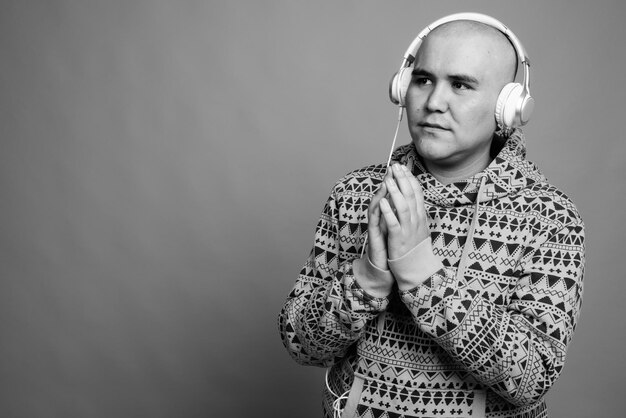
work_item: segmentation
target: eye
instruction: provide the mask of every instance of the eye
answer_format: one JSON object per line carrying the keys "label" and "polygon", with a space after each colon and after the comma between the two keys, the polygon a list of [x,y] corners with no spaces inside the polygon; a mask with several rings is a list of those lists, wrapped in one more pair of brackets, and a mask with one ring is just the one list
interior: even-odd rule
{"label": "eye", "polygon": [[470,88],[472,87],[467,84],[460,81],[453,81],[451,84],[452,88],[456,90],[465,90],[472,89]]}
{"label": "eye", "polygon": [[413,75],[412,80],[413,83],[419,86],[423,86],[427,85],[432,84],[432,82],[428,77],[421,75]]}

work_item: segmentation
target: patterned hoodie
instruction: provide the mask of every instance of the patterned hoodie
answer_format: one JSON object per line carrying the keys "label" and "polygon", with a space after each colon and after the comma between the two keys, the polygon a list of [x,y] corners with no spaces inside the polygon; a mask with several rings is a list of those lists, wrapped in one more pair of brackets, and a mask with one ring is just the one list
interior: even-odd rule
{"label": "patterned hoodie", "polygon": [[314,245],[278,318],[282,341],[293,358],[301,364],[329,367],[324,394],[324,414],[329,417],[343,409],[343,417],[548,417],[543,397],[560,375],[582,303],[584,259],[584,226],[576,208],[567,196],[550,184],[532,163],[525,159],[524,139],[519,129],[511,135],[490,165],[483,171],[464,181],[443,185],[425,170],[412,143],[396,149],[393,160],[409,167],[422,186],[432,239],[425,244],[432,260],[419,279],[397,281],[391,294],[382,298],[364,290],[357,280],[353,268],[366,238],[368,203],[385,176],[386,165],[374,165],[349,173],[336,184],[317,225]]}

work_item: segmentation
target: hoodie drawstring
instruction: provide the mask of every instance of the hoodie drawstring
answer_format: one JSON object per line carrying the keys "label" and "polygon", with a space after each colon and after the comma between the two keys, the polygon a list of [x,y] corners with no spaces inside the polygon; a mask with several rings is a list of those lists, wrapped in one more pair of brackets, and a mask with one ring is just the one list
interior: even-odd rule
{"label": "hoodie drawstring", "polygon": [[379,341],[380,341],[384,329],[384,325],[386,317],[386,311],[382,311],[378,316],[377,321],[378,342]]}
{"label": "hoodie drawstring", "polygon": [[479,213],[480,205],[480,199],[482,194],[483,188],[488,177],[484,175],[480,177],[478,192],[476,198],[475,204],[475,208],[466,242],[463,248],[462,254],[459,263],[457,271],[456,278],[457,282],[464,277],[464,273],[466,266],[467,261],[472,244],[473,234],[478,222]]}

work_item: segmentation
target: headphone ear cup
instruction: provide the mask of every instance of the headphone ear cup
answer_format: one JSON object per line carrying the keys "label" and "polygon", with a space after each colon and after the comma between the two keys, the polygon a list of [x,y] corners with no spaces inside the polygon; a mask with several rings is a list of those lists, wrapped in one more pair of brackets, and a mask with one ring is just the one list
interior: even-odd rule
{"label": "headphone ear cup", "polygon": [[504,86],[499,95],[496,104],[495,117],[497,124],[503,128],[508,129],[513,129],[521,124],[517,113],[518,103],[523,99],[522,96],[523,87],[518,83],[509,83]]}
{"label": "headphone ear cup", "polygon": [[407,91],[411,81],[413,67],[404,67],[399,70],[392,78],[390,82],[389,89],[390,100],[395,104],[404,107],[406,103],[405,98]]}

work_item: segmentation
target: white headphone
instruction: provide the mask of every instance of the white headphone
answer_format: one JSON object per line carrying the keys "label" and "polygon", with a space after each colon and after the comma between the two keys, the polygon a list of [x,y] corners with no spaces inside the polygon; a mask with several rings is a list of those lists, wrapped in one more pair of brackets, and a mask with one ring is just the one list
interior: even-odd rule
{"label": "white headphone", "polygon": [[529,59],[521,43],[514,33],[498,20],[487,15],[475,13],[458,13],[441,18],[434,22],[421,31],[411,44],[404,55],[402,64],[399,70],[390,81],[389,90],[390,99],[394,104],[404,107],[406,93],[411,81],[412,66],[423,39],[435,28],[449,22],[461,20],[468,20],[482,23],[495,28],[501,32],[510,40],[523,67],[523,84],[512,82],[505,85],[498,96],[495,112],[495,118],[498,126],[508,131],[526,124],[530,118],[534,107],[534,99],[530,96],[529,85],[529,72],[530,64]]}

